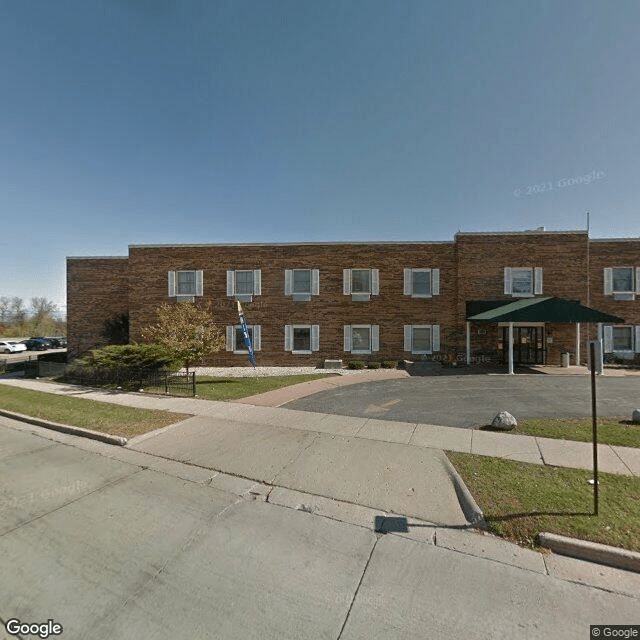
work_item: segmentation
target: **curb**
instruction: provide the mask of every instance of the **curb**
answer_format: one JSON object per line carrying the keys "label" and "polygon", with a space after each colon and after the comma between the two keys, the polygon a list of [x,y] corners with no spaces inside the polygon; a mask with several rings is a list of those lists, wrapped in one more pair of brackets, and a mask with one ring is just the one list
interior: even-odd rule
{"label": "curb", "polygon": [[473,525],[479,528],[484,529],[488,528],[483,512],[478,505],[461,477],[451,462],[445,455],[445,467],[448,474],[454,485],[455,491],[464,515],[467,520]]}
{"label": "curb", "polygon": [[640,573],[640,553],[598,543],[570,538],[552,533],[543,532],[538,534],[538,542],[540,546],[550,549],[555,553],[631,571]]}
{"label": "curb", "polygon": [[71,426],[40,419],[1,409],[0,410],[0,415],[16,420],[53,430],[71,435],[89,438],[114,445],[123,446],[127,445],[127,438],[115,436],[79,427]]}

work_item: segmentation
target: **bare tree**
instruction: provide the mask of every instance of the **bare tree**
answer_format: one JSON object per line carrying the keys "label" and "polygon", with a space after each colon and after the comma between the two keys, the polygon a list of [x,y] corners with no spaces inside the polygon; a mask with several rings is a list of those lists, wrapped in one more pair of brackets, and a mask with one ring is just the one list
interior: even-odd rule
{"label": "bare tree", "polygon": [[0,323],[4,324],[9,322],[10,318],[9,312],[11,301],[7,296],[0,296]]}
{"label": "bare tree", "polygon": [[57,310],[57,305],[53,302],[44,297],[32,297],[30,303],[31,318],[35,321],[35,326],[37,327],[45,320],[54,318]]}
{"label": "bare tree", "polygon": [[10,304],[10,320],[12,324],[17,324],[22,325],[25,320],[27,315],[27,311],[24,304],[24,300],[21,298],[16,296],[11,299]]}

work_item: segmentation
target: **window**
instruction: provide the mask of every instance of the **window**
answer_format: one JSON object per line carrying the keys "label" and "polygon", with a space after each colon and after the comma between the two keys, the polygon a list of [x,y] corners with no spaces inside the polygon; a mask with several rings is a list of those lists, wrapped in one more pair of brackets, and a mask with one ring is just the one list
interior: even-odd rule
{"label": "window", "polygon": [[193,301],[195,296],[203,296],[203,271],[199,270],[193,270],[189,271],[168,271],[168,297],[174,297],[179,301]]}
{"label": "window", "polygon": [[404,325],[404,350],[409,351],[414,354],[429,354],[440,351],[440,325]]}
{"label": "window", "polygon": [[227,271],[227,295],[230,297],[235,297],[241,301],[252,301],[253,295],[261,295],[261,269],[256,270],[243,270]]}
{"label": "window", "polygon": [[379,269],[343,269],[343,291],[344,295],[351,295],[353,301],[368,301],[371,295],[379,295]]}
{"label": "window", "polygon": [[628,326],[614,326],[612,329],[612,335],[613,351],[633,351],[633,340],[632,327]]}
{"label": "window", "polygon": [[636,294],[640,294],[640,268],[628,267],[617,267],[613,268],[604,268],[604,295],[613,295],[614,299],[619,300],[635,300]]}
{"label": "window", "polygon": [[613,292],[634,292],[633,279],[633,270],[630,268],[612,268]]}
{"label": "window", "polygon": [[504,267],[504,294],[516,297],[528,297],[542,294],[543,286],[543,269],[538,267],[534,268],[518,268]]}
{"label": "window", "polygon": [[624,356],[633,357],[634,353],[640,352],[640,325],[635,326],[627,325],[616,325],[612,326],[603,326],[603,345],[605,353],[615,353]]}
{"label": "window", "polygon": [[344,351],[356,354],[370,354],[379,350],[379,325],[344,325]]}
{"label": "window", "polygon": [[292,270],[285,270],[285,295],[293,296],[294,301],[306,301],[310,300],[312,295],[319,295],[319,270],[315,269],[294,269]]}
{"label": "window", "polygon": [[424,268],[412,269],[408,268],[404,270],[404,294],[416,298],[428,298],[434,295],[439,295],[439,269],[428,269]]}
{"label": "window", "polygon": [[[226,350],[239,354],[248,352],[244,339],[241,325],[226,326]],[[260,351],[261,345],[261,336],[260,325],[248,325],[247,328],[251,342],[254,351]]]}
{"label": "window", "polygon": [[295,353],[309,354],[319,350],[319,325],[285,325],[285,351],[289,351]]}

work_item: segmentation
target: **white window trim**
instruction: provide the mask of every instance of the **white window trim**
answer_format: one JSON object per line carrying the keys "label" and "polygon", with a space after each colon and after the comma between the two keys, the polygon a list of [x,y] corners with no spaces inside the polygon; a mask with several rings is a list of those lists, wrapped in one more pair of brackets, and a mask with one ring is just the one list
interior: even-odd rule
{"label": "white window trim", "polygon": [[[624,265],[603,269],[603,287],[604,295],[615,296],[629,296],[626,298],[617,298],[620,300],[635,300],[636,296],[640,295],[640,267],[624,266]],[[613,284],[614,280],[613,275],[613,269],[631,269],[633,278],[631,289],[622,291],[615,290]]]}
{"label": "white window trim", "polygon": [[[603,326],[603,349],[604,353],[609,353],[625,355],[631,355],[640,352],[640,325],[620,324],[616,325],[607,325]],[[614,349],[613,340],[613,328],[628,328],[631,332],[631,349]]]}
{"label": "white window trim", "polygon": [[[369,268],[354,268],[350,269],[343,269],[343,295],[351,295],[353,300],[360,301],[367,300],[366,296],[379,295],[379,269]],[[368,292],[353,292],[352,287],[352,277],[353,271],[369,271],[369,279],[370,287]]]}
{"label": "white window trim", "polygon": [[[285,351],[289,352],[295,355],[310,355],[314,352],[319,350],[319,325],[299,324],[293,325],[285,325]],[[293,333],[294,329],[310,329],[310,350],[294,350],[293,348],[294,340]]]}
{"label": "white window trim", "polygon": [[[319,281],[319,269],[303,268],[297,269],[285,269],[285,277],[284,296],[294,296],[298,297],[307,296],[318,296],[320,292]],[[306,292],[298,292],[294,290],[294,271],[310,271],[310,280],[311,284],[310,291]]]}
{"label": "white window trim", "polygon": [[[534,296],[543,294],[543,268],[539,267],[504,267],[504,294],[514,297],[523,298],[534,297]],[[532,289],[531,293],[527,293],[513,292],[513,280],[512,276],[514,271],[530,271],[532,278]]]}
{"label": "white window trim", "polygon": [[[248,350],[245,348],[243,343],[243,349],[239,349],[236,343],[236,332],[242,328],[240,324],[226,325],[226,350],[233,352],[233,354],[244,355],[248,354]],[[261,325],[247,325],[247,328],[252,332],[252,343],[253,351],[256,352],[261,350]]]}
{"label": "white window trim", "polygon": [[[440,325],[436,324],[432,325],[423,324],[421,325],[404,325],[404,351],[409,351],[413,354],[418,355],[430,355],[440,351]],[[413,350],[413,333],[414,329],[426,329],[426,328],[430,329],[431,345],[430,350]]]}
{"label": "white window trim", "polygon": [[[421,299],[432,298],[433,296],[440,295],[440,270],[436,268],[404,268],[404,283],[403,294],[415,298]],[[417,272],[430,272],[430,286],[431,292],[428,294],[417,294],[413,292],[413,274]]]}
{"label": "white window trim", "polygon": [[[253,296],[257,296],[261,295],[261,269],[251,270],[253,269],[237,269],[235,270],[227,270],[227,296],[235,298],[241,301],[245,301],[252,302]],[[236,293],[236,272],[253,272],[253,289],[252,293]]]}
{"label": "white window trim", "polygon": [[[193,300],[194,297],[199,297],[203,296],[203,270],[191,270],[181,269],[183,270],[168,271],[168,297],[174,297],[181,301]],[[195,273],[195,294],[178,294],[177,290],[178,286],[178,273]]]}
{"label": "white window trim", "polygon": [[[379,351],[379,325],[363,324],[353,324],[351,325],[344,325],[344,343],[343,347],[345,352],[348,352],[354,355],[370,355]],[[361,329],[363,328],[369,329],[370,340],[369,341],[370,348],[367,350],[354,350],[352,347],[352,329]]]}

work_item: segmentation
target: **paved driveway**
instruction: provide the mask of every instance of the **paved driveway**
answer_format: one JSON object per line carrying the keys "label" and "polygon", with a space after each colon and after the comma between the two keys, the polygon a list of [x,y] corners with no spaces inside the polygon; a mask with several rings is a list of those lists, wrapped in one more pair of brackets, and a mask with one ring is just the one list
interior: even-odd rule
{"label": "paved driveway", "polygon": [[[519,374],[514,376],[481,374],[477,375],[431,376],[369,382],[326,391],[287,403],[284,407],[294,409],[353,416],[376,418],[398,421],[427,423],[466,428],[487,424],[499,410],[507,410],[519,419],[551,417],[567,418],[591,415],[590,377],[586,375],[563,375]],[[640,407],[640,376],[608,377],[597,377],[598,414],[602,416],[630,416],[633,410]]]}

